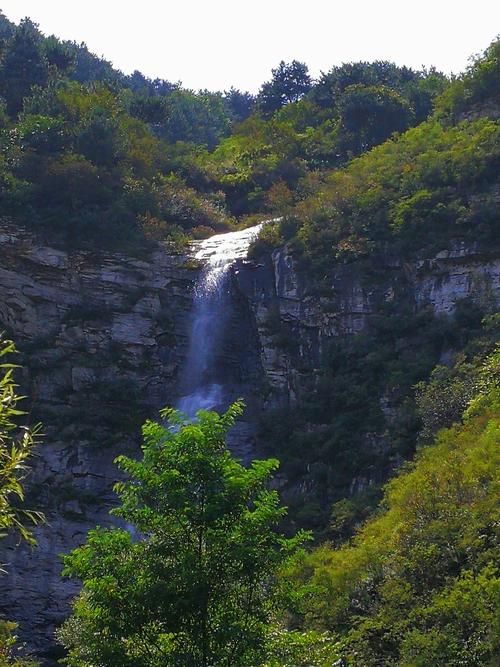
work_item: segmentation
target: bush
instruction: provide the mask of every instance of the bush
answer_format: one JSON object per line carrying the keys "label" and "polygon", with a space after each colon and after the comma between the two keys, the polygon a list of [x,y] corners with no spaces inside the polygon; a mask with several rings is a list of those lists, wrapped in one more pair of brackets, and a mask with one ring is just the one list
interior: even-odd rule
{"label": "bush", "polygon": [[280,233],[279,223],[271,223],[264,224],[255,240],[252,241],[248,250],[248,257],[251,259],[258,259],[263,255],[272,251],[284,244],[284,240]]}
{"label": "bush", "polygon": [[402,667],[432,665],[447,667],[494,665],[499,655],[498,622],[500,583],[496,566],[500,551],[494,527],[499,518],[496,475],[500,442],[499,389],[493,383],[480,392],[483,399],[473,413],[467,412],[463,423],[440,432],[433,444],[421,450],[414,461],[386,486],[380,512],[362,527],[352,541],[336,550],[326,545],[314,551],[289,573],[292,582],[304,584],[302,596],[297,596],[295,612],[304,617],[306,627],[338,633],[340,654],[347,665],[363,664],[367,667],[388,664]]}

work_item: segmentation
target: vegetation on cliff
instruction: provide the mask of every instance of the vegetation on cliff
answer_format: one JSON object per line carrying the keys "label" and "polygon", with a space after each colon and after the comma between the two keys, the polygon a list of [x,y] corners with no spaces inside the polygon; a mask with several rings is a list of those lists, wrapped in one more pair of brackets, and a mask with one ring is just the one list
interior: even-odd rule
{"label": "vegetation on cliff", "polygon": [[[416,127],[396,136],[351,162],[345,169],[328,171],[307,182],[309,191],[301,198],[298,193],[287,200],[282,196],[276,210],[284,215],[277,238],[290,240],[303,268],[321,278],[327,278],[333,263],[390,255],[399,258],[427,256],[459,242],[475,243],[487,248],[498,242],[497,196],[499,163],[498,90],[500,83],[500,42],[496,41],[471,67],[463,78],[450,84],[436,101],[432,116]],[[466,118],[468,109],[473,118]]]}
{"label": "vegetation on cliff", "polygon": [[[28,470],[27,462],[33,451],[39,432],[39,427],[31,428],[19,427],[17,421],[24,413],[17,408],[19,400],[12,374],[15,367],[10,361],[4,361],[5,356],[14,354],[16,350],[11,340],[6,340],[0,334],[0,397],[0,540],[9,534],[16,533],[24,540],[33,545],[35,541],[29,527],[38,524],[43,518],[40,512],[27,510],[22,507],[25,482]],[[0,667],[35,667],[34,663],[16,657],[18,652],[13,635],[17,625],[4,620],[0,615]],[[7,574],[0,565],[0,576]]]}
{"label": "vegetation on cliff", "polygon": [[[415,310],[414,300],[405,291],[404,269],[441,253],[473,249],[487,261],[498,256],[499,223],[498,212],[499,135],[497,90],[500,84],[499,42],[493,43],[462,78],[451,83],[436,101],[432,117],[351,161],[345,168],[325,172],[309,181],[309,190],[301,200],[296,193],[281,191],[276,210],[283,218],[263,230],[250,252],[257,258],[286,243],[298,271],[305,275],[327,305],[335,299],[335,283],[353,266],[359,284],[398,291],[394,299],[388,291],[387,297],[371,304],[362,333],[335,336],[325,348],[318,368],[302,368],[305,391],[292,409],[280,409],[262,416],[261,435],[270,455],[278,456],[291,484],[287,500],[296,522],[340,540],[377,505],[380,483],[401,459],[411,456],[428,415],[418,407],[416,385],[426,380],[440,359],[464,359],[467,364],[481,349],[498,341],[498,322],[488,318],[497,308],[486,284],[481,287],[481,297],[456,302],[453,314],[436,316],[431,308]],[[284,330],[275,334],[296,357],[298,346]],[[307,500],[292,489],[307,480]],[[355,494],[349,484],[357,477],[366,482]],[[401,268],[403,276],[395,287],[390,273]]]}
{"label": "vegetation on cliff", "polygon": [[[498,318],[486,284],[479,299],[456,302],[453,314],[438,317],[408,299],[402,269],[397,300],[388,296],[375,305],[361,333],[333,336],[315,368],[301,368],[303,391],[294,405],[265,413],[260,436],[272,459],[242,468],[226,451],[223,437],[241,408],[237,404],[224,416],[202,412],[195,424],[179,423],[176,413],[166,412],[174,428],[146,422],[142,460],[117,459],[127,479],[116,486],[121,505],[113,512],[128,528],[91,531],[85,544],[64,558],[66,573],[84,581],[82,592],[60,634],[71,666],[250,665],[273,667],[350,665],[408,667],[494,666],[499,660],[498,501]],[[471,247],[487,261],[498,253],[499,41],[494,42],[463,76],[450,81],[436,70],[416,71],[386,62],[342,64],[313,82],[304,62],[279,63],[256,97],[243,91],[195,92],[165,80],[150,80],[137,71],[127,77],[81,45],[44,36],[29,19],[15,26],[0,14],[0,193],[3,216],[67,247],[141,249],[159,241],[181,251],[189,238],[201,238],[273,215],[250,250],[255,259],[286,243],[296,269],[307,276],[312,293],[326,307],[333,303],[335,271],[354,265],[361,284],[385,285],[389,268],[413,267],[443,251],[459,253]],[[15,430],[16,398],[10,367],[1,365],[0,398],[0,534],[13,529],[32,539],[13,497],[22,500],[25,463],[37,432]],[[304,534],[286,538],[277,531],[286,514],[269,486],[277,455],[282,461],[281,493],[290,507],[288,529],[312,528],[321,546],[306,552],[298,549]],[[11,624],[0,623],[0,666],[14,664]],[[128,418],[131,392],[116,394],[112,424]],[[288,338],[280,322],[268,325],[278,344],[292,351],[301,344]],[[360,492],[352,482],[373,469]],[[0,356],[14,349],[4,343]]]}
{"label": "vegetation on cliff", "polygon": [[256,98],[235,89],[223,93],[193,92],[162,80],[151,81],[137,72],[128,77],[113,69],[110,64],[90,54],[85,46],[44,37],[28,18],[15,26],[0,15],[0,94],[3,99],[0,116],[0,184],[4,215],[67,243],[96,246],[133,245],[148,237],[179,242],[185,234],[201,235],[234,227],[234,216],[271,211],[282,189],[302,192],[307,186],[307,177],[328,167],[340,165],[390,136],[422,121],[430,113],[433,97],[443,89],[447,79],[435,71],[418,72],[385,62],[345,64],[312,83],[304,63],[281,63]]}
{"label": "vegetation on cliff", "polygon": [[[307,555],[286,573],[303,592],[295,597],[298,626],[332,631],[339,639],[338,649],[345,665],[391,665],[405,667],[457,667],[461,665],[484,667],[496,665],[500,655],[499,600],[500,582],[498,570],[500,551],[498,540],[499,505],[498,470],[500,462],[499,383],[499,350],[470,368],[470,378],[474,387],[461,423],[439,431],[433,444],[420,449],[415,460],[387,485],[377,515],[365,524],[351,541],[337,549],[326,544]],[[450,392],[446,381],[437,392],[435,378],[426,389],[444,405],[455,403],[456,391]],[[471,395],[468,389],[459,393]]]}
{"label": "vegetation on cliff", "polygon": [[[461,78],[450,82],[436,70],[416,71],[387,62],[343,64],[313,82],[303,62],[280,63],[257,97],[232,89],[224,93],[193,92],[164,80],[150,80],[137,72],[127,77],[80,45],[44,36],[28,18],[15,26],[0,14],[0,188],[4,215],[68,243],[95,246],[138,245],[146,238],[181,243],[186,235],[202,236],[231,228],[246,214],[286,213],[279,238],[292,239],[310,267],[322,274],[333,260],[367,255],[390,246],[394,252],[438,247],[444,239],[474,237],[487,242],[491,236],[492,201],[488,189],[498,168],[498,130],[491,121],[461,122],[469,110],[493,100],[498,88],[498,41]],[[382,144],[359,160],[351,160]],[[386,142],[394,133],[402,136]]]}

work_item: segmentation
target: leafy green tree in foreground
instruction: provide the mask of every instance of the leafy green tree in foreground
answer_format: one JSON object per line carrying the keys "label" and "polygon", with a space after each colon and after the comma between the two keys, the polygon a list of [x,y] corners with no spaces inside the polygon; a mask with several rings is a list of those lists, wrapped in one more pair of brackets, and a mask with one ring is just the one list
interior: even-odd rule
{"label": "leafy green tree in foreground", "polygon": [[83,579],[83,590],[74,603],[73,615],[62,628],[59,637],[69,652],[66,664],[76,667],[92,665],[97,667],[210,666],[226,665],[248,667],[262,665],[267,659],[268,643],[276,643],[270,632],[270,623],[279,612],[281,595],[274,573],[297,552],[305,534],[287,540],[275,530],[286,510],[279,507],[277,492],[268,489],[269,478],[278,465],[276,460],[253,461],[247,469],[239,464],[226,449],[224,437],[244,405],[237,401],[222,417],[214,412],[199,411],[195,423],[186,423],[181,415],[168,408],[161,413],[168,426],[147,420],[143,428],[143,460],[137,461],[121,455],[116,462],[129,479],[115,486],[121,505],[112,512],[126,523],[129,529],[97,529],[89,533],[87,542],[64,558],[65,574]]}
{"label": "leafy green tree in foreground", "polygon": [[[25,523],[36,523],[42,518],[39,513],[18,509],[13,505],[12,500],[16,498],[21,501],[24,499],[23,487],[22,483],[27,471],[26,463],[32,452],[39,428],[31,429],[17,426],[14,420],[25,413],[17,409],[17,404],[20,398],[16,393],[16,388],[11,374],[16,366],[10,363],[1,363],[0,368],[0,538],[5,537],[9,531],[14,530],[20,533],[21,537],[34,545],[34,538],[26,527]],[[0,335],[0,361],[5,355],[15,353],[15,347],[11,341],[4,341]]]}
{"label": "leafy green tree in foreground", "polygon": [[[27,460],[31,454],[38,432],[37,428],[31,430],[17,427],[14,419],[24,414],[16,408],[20,398],[16,393],[16,389],[12,376],[14,365],[9,363],[0,363],[0,538],[4,537],[10,532],[15,531],[31,544],[34,544],[34,539],[25,523],[38,523],[42,518],[41,514],[20,509],[15,506],[15,500],[23,501],[23,481],[27,472]],[[17,625],[0,619],[0,667],[34,667],[34,663],[24,661],[15,658],[16,649],[13,634]],[[0,335],[0,361],[6,355],[16,352],[13,343],[4,340]]]}

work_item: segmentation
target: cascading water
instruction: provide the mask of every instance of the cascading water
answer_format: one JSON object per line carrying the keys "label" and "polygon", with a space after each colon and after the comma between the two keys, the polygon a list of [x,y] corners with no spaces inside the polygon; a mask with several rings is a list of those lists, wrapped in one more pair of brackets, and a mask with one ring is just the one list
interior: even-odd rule
{"label": "cascading water", "polygon": [[192,322],[187,361],[181,379],[180,388],[183,395],[178,404],[178,410],[192,417],[198,409],[208,409],[219,406],[223,399],[224,391],[224,379],[218,370],[217,359],[228,321],[230,305],[228,276],[231,265],[238,259],[246,257],[249,245],[264,223],[244,230],[217,235],[196,243],[196,251],[195,258],[203,263],[204,267],[195,288]]}

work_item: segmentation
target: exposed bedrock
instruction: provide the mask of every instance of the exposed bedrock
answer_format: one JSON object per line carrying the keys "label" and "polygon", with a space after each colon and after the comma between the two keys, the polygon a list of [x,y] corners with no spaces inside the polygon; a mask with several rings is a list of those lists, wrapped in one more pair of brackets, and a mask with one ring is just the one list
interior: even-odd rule
{"label": "exposed bedrock", "polygon": [[[190,257],[174,256],[159,248],[142,258],[118,254],[58,250],[38,242],[31,234],[5,224],[0,227],[0,328],[16,341],[24,370],[17,375],[33,422],[42,421],[45,438],[37,453],[30,482],[29,505],[45,510],[49,522],[37,529],[38,548],[33,551],[8,545],[0,555],[10,574],[1,578],[0,611],[20,623],[21,635],[37,652],[49,658],[54,654],[53,632],[66,613],[76,585],[61,579],[59,555],[82,541],[89,528],[107,523],[117,472],[112,460],[121,452],[138,452],[140,423],[164,405],[175,405],[180,398],[179,381],[189,347],[194,285],[201,269]],[[361,332],[369,315],[381,301],[408,300],[416,310],[430,304],[436,313],[451,313],[458,300],[468,297],[498,301],[500,290],[500,261],[472,248],[458,247],[441,252],[435,257],[405,265],[385,259],[379,267],[385,278],[370,285],[354,264],[333,268],[327,286],[320,292],[297,267],[286,247],[259,262],[236,259],[229,276],[229,311],[214,364],[225,381],[224,402],[243,396],[249,404],[245,420],[238,425],[229,445],[245,460],[259,452],[255,426],[261,409],[300,399],[303,375],[318,368],[325,345],[333,336]]]}
{"label": "exposed bedrock", "polygon": [[368,318],[383,301],[406,305],[415,311],[430,307],[436,315],[452,314],[458,302],[468,298],[485,303],[491,308],[500,301],[500,258],[471,247],[457,246],[439,253],[435,257],[406,264],[394,259],[381,259],[377,279],[372,280],[354,263],[333,268],[327,281],[320,288],[304,273],[297,270],[293,256],[287,248],[280,249],[260,262],[240,261],[234,267],[235,280],[244,299],[248,301],[258,330],[264,376],[279,400],[293,401],[301,390],[301,369],[311,370],[319,365],[325,346],[334,336],[358,333],[364,329]]}

